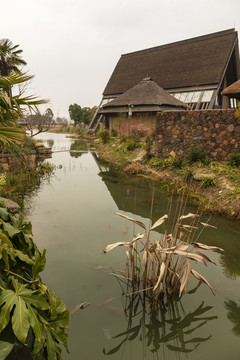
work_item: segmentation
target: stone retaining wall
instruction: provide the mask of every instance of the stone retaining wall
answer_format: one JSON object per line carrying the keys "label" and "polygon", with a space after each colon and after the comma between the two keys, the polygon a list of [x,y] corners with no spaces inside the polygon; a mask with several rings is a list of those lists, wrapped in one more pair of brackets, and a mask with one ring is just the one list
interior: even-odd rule
{"label": "stone retaining wall", "polygon": [[240,152],[240,120],[235,117],[236,110],[208,110],[196,111],[166,112],[157,113],[156,144],[155,150],[157,156],[162,157],[168,156],[172,149],[176,154],[176,158],[184,158],[191,149],[198,148],[204,149],[208,157],[218,161],[223,160],[232,153],[236,152]]}

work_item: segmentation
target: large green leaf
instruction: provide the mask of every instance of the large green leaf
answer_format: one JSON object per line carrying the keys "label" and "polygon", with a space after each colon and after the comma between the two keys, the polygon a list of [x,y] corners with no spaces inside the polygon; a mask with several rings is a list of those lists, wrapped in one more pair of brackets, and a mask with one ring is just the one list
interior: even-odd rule
{"label": "large green leaf", "polygon": [[6,208],[0,207],[0,218],[6,221],[8,220],[8,216],[9,216],[8,212]]}
{"label": "large green leaf", "polygon": [[47,327],[45,325],[45,332],[44,330],[46,341],[47,351],[48,355],[47,359],[50,360],[54,360],[54,356],[56,351],[56,343],[51,335],[51,334]]}
{"label": "large green leaf", "polygon": [[16,234],[20,232],[21,231],[17,228],[13,227],[10,223],[6,222],[3,223],[3,228],[4,230],[11,239],[15,234]]}
{"label": "large green leaf", "polygon": [[24,344],[27,337],[30,325],[30,321],[29,314],[27,307],[23,299],[19,296],[17,296],[16,305],[16,306],[13,313],[11,321],[12,323],[12,328],[15,335],[19,341],[23,344]]}
{"label": "large green leaf", "polygon": [[12,311],[13,307],[16,303],[16,301],[17,295],[11,290],[4,290],[0,295],[0,306],[3,305],[0,310],[0,332],[5,328],[8,323],[10,319],[10,312]]}
{"label": "large green leaf", "polygon": [[34,279],[36,275],[40,272],[44,270],[46,262],[46,258],[45,253],[46,255],[46,249],[44,249],[42,255],[37,251],[35,251],[35,262],[33,268],[32,266],[33,275]]}
{"label": "large green leaf", "polygon": [[7,342],[0,341],[0,360],[2,360],[6,359],[6,358],[11,352],[14,346],[15,345]]}
{"label": "large green leaf", "polygon": [[36,340],[40,342],[42,341],[43,337],[43,326],[41,322],[39,321],[38,316],[36,310],[31,307],[29,307],[30,319],[30,324],[33,330],[35,337]]}

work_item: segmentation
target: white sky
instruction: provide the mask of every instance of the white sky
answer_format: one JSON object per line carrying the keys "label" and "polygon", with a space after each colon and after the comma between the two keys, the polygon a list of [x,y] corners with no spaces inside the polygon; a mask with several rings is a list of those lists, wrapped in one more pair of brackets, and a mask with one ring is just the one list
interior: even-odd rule
{"label": "white sky", "polygon": [[42,108],[51,107],[55,116],[64,116],[69,118],[68,109],[70,104],[77,103],[83,107],[98,105],[103,91],[121,54],[223,30],[235,27],[236,31],[240,31],[240,0],[95,0],[0,0],[1,19],[0,24],[0,39],[7,38],[11,40],[14,45],[19,44],[23,52],[23,57],[27,62],[26,70],[35,77],[31,84],[30,92],[36,94],[40,97],[50,99],[50,103]]}

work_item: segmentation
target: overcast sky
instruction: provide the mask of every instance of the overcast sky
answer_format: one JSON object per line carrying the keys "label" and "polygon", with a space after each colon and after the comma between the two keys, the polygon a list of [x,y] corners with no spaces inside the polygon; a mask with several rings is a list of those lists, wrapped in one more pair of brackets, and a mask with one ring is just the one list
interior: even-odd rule
{"label": "overcast sky", "polygon": [[[64,116],[69,118],[68,109],[70,104],[77,103],[83,107],[98,105],[103,91],[121,54],[143,49],[231,28],[240,31],[240,0],[104,0],[0,0],[1,17],[0,24],[0,38],[8,38],[15,44],[19,44],[23,52],[23,58],[29,63],[25,68],[29,73],[35,75],[30,91],[40,97],[50,99],[48,106],[52,108],[55,116]],[[44,111],[45,106],[40,110]]]}

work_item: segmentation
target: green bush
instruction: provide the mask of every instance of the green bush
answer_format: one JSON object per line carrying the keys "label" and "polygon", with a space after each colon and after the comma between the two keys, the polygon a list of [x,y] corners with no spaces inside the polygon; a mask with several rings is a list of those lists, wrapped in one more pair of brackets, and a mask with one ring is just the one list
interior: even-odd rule
{"label": "green bush", "polygon": [[132,151],[136,149],[138,145],[138,144],[134,142],[135,141],[130,139],[126,144],[127,144],[127,149],[128,151]]}
{"label": "green bush", "polygon": [[173,168],[180,169],[184,166],[184,161],[181,159],[174,159],[172,163]]}
{"label": "green bush", "polygon": [[0,261],[0,315],[1,319],[0,326],[0,358],[4,359],[11,353],[13,353],[26,345],[34,358],[51,359],[61,359],[61,342],[67,348],[67,335],[65,331],[68,326],[69,320],[69,313],[65,305],[41,280],[39,273],[43,271],[45,266],[46,261],[45,250],[41,254],[32,240],[32,225],[22,214],[15,216],[0,204],[0,250],[1,254]]}
{"label": "green bush", "polygon": [[206,160],[206,156],[205,152],[201,149],[200,148],[196,148],[194,149],[193,149],[188,153],[187,158],[190,163],[198,162],[199,161],[204,162]]}
{"label": "green bush", "polygon": [[230,166],[240,167],[240,153],[238,152],[239,153],[235,153],[231,154],[227,161]]}
{"label": "green bush", "polygon": [[112,129],[111,132],[111,136],[113,137],[117,137],[118,134],[116,130],[114,129]]}
{"label": "green bush", "polygon": [[98,132],[98,136],[104,144],[108,143],[110,140],[110,134],[109,130],[105,129],[106,130],[102,130]]}
{"label": "green bush", "polygon": [[193,178],[193,173],[191,169],[189,168],[187,168],[184,174],[184,180],[187,182],[191,182]]}
{"label": "green bush", "polygon": [[206,188],[212,186],[216,186],[218,185],[217,181],[215,177],[207,177],[203,178],[200,184],[200,187]]}

